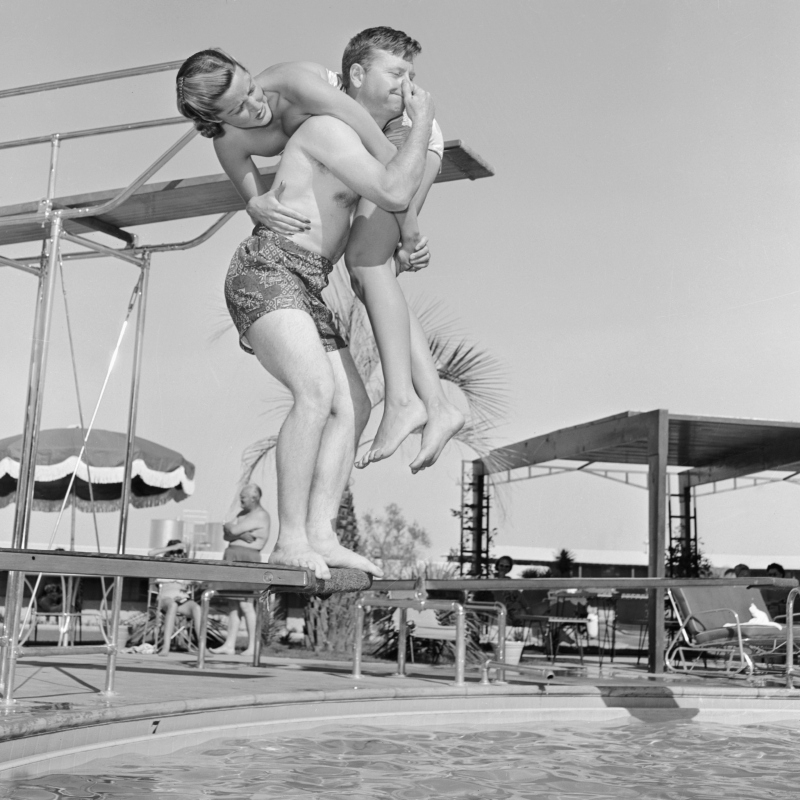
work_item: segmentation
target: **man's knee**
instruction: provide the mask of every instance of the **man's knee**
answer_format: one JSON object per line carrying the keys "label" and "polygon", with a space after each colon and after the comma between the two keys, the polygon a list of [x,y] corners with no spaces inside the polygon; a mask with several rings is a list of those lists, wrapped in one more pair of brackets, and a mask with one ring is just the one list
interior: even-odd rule
{"label": "man's knee", "polygon": [[319,374],[304,382],[294,391],[294,405],[306,414],[324,421],[329,417],[333,410],[335,394],[335,383],[332,375],[329,370],[326,374]]}

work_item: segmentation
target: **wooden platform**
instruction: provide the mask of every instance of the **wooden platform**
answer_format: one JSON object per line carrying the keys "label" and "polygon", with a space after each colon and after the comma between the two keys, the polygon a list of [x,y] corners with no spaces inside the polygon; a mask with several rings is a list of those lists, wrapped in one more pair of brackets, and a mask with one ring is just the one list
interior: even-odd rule
{"label": "wooden platform", "polygon": [[[145,185],[112,212],[101,217],[65,221],[65,228],[69,233],[78,234],[100,230],[126,241],[132,241],[128,228],[140,225],[206,215],[214,215],[244,209],[244,204],[225,173]],[[493,169],[480,157],[459,140],[446,141],[442,170],[437,178],[436,183],[465,179],[473,180],[494,175]],[[39,241],[47,237],[49,229],[38,223],[27,223],[0,229],[0,245]],[[120,192],[120,188],[58,198],[53,202],[58,207],[84,207],[106,202]],[[39,209],[39,201],[33,201],[0,208],[0,217],[35,212]],[[260,170],[267,186],[271,186],[276,168],[273,166]]]}

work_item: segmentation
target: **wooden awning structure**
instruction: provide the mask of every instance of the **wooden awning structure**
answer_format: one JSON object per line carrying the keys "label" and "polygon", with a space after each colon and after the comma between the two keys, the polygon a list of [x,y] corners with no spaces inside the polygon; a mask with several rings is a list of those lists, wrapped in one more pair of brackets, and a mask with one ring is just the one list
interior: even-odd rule
{"label": "wooden awning structure", "polygon": [[[745,476],[767,470],[800,472],[800,423],[752,419],[675,415],[664,409],[645,412],[629,411],[583,424],[557,430],[493,450],[486,456],[472,462],[473,475],[484,476],[559,460],[609,464],[647,464],[649,550],[648,576],[663,579],[665,573],[668,485],[667,467],[684,468],[678,475],[681,514],[689,520],[692,487]],[[662,672],[665,645],[663,589],[655,589],[650,592],[649,642],[649,668],[651,672]],[[474,484],[472,504],[480,508],[489,482],[478,480]]]}
{"label": "wooden awning structure", "polygon": [[[222,214],[245,209],[245,205],[225,173],[144,185],[111,212],[98,217],[85,217],[65,221],[65,231],[78,235],[93,231],[103,232],[128,243],[133,243],[133,236],[128,229],[136,226],[200,216]],[[450,140],[445,143],[442,169],[435,182],[440,183],[466,179],[471,180],[492,176],[495,172],[482,158],[459,140]],[[0,246],[4,245],[45,240],[49,235],[49,226],[36,222],[0,228]],[[53,203],[54,208],[76,208],[100,205],[117,196],[122,189],[111,189],[95,192],[56,198]],[[34,213],[40,209],[39,200],[0,208],[0,217]],[[267,186],[271,186],[277,167],[271,166],[260,170]]]}
{"label": "wooden awning structure", "polygon": [[[800,423],[750,419],[677,415],[668,414],[668,427],[666,461],[668,466],[686,468],[684,480],[694,486],[740,477],[767,470],[800,471]],[[627,412],[544,434],[494,450],[481,460],[485,475],[535,465],[558,459],[595,463],[646,465],[649,457],[648,432],[652,412]]]}

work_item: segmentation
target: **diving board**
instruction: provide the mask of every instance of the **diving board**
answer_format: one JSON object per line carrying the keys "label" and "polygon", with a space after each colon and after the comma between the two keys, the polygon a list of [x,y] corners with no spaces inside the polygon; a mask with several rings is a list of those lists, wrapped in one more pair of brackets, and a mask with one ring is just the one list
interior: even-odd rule
{"label": "diving board", "polygon": [[[227,176],[223,173],[144,185],[112,211],[102,216],[65,220],[64,226],[67,233],[82,234],[91,231],[103,232],[132,244],[133,238],[127,229],[135,226],[201,216],[221,214],[245,209],[245,205]],[[442,169],[435,182],[440,183],[466,179],[471,180],[492,176],[495,172],[486,161],[459,140],[445,141]],[[49,226],[33,221],[0,229],[0,245],[39,241],[49,238]],[[76,208],[100,205],[119,195],[121,189],[111,189],[54,199],[53,208]],[[0,218],[20,214],[33,214],[41,210],[40,200],[0,208]],[[259,169],[266,186],[271,187],[278,165],[273,165]]]}

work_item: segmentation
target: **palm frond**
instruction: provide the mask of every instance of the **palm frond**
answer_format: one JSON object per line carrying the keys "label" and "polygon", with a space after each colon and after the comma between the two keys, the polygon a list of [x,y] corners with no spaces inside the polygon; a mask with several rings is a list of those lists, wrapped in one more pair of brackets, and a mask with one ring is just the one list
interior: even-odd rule
{"label": "palm frond", "polygon": [[278,434],[268,436],[249,445],[243,452],[241,466],[240,485],[243,486],[251,482],[254,473],[259,466],[264,464],[269,455],[274,451],[277,445]]}

